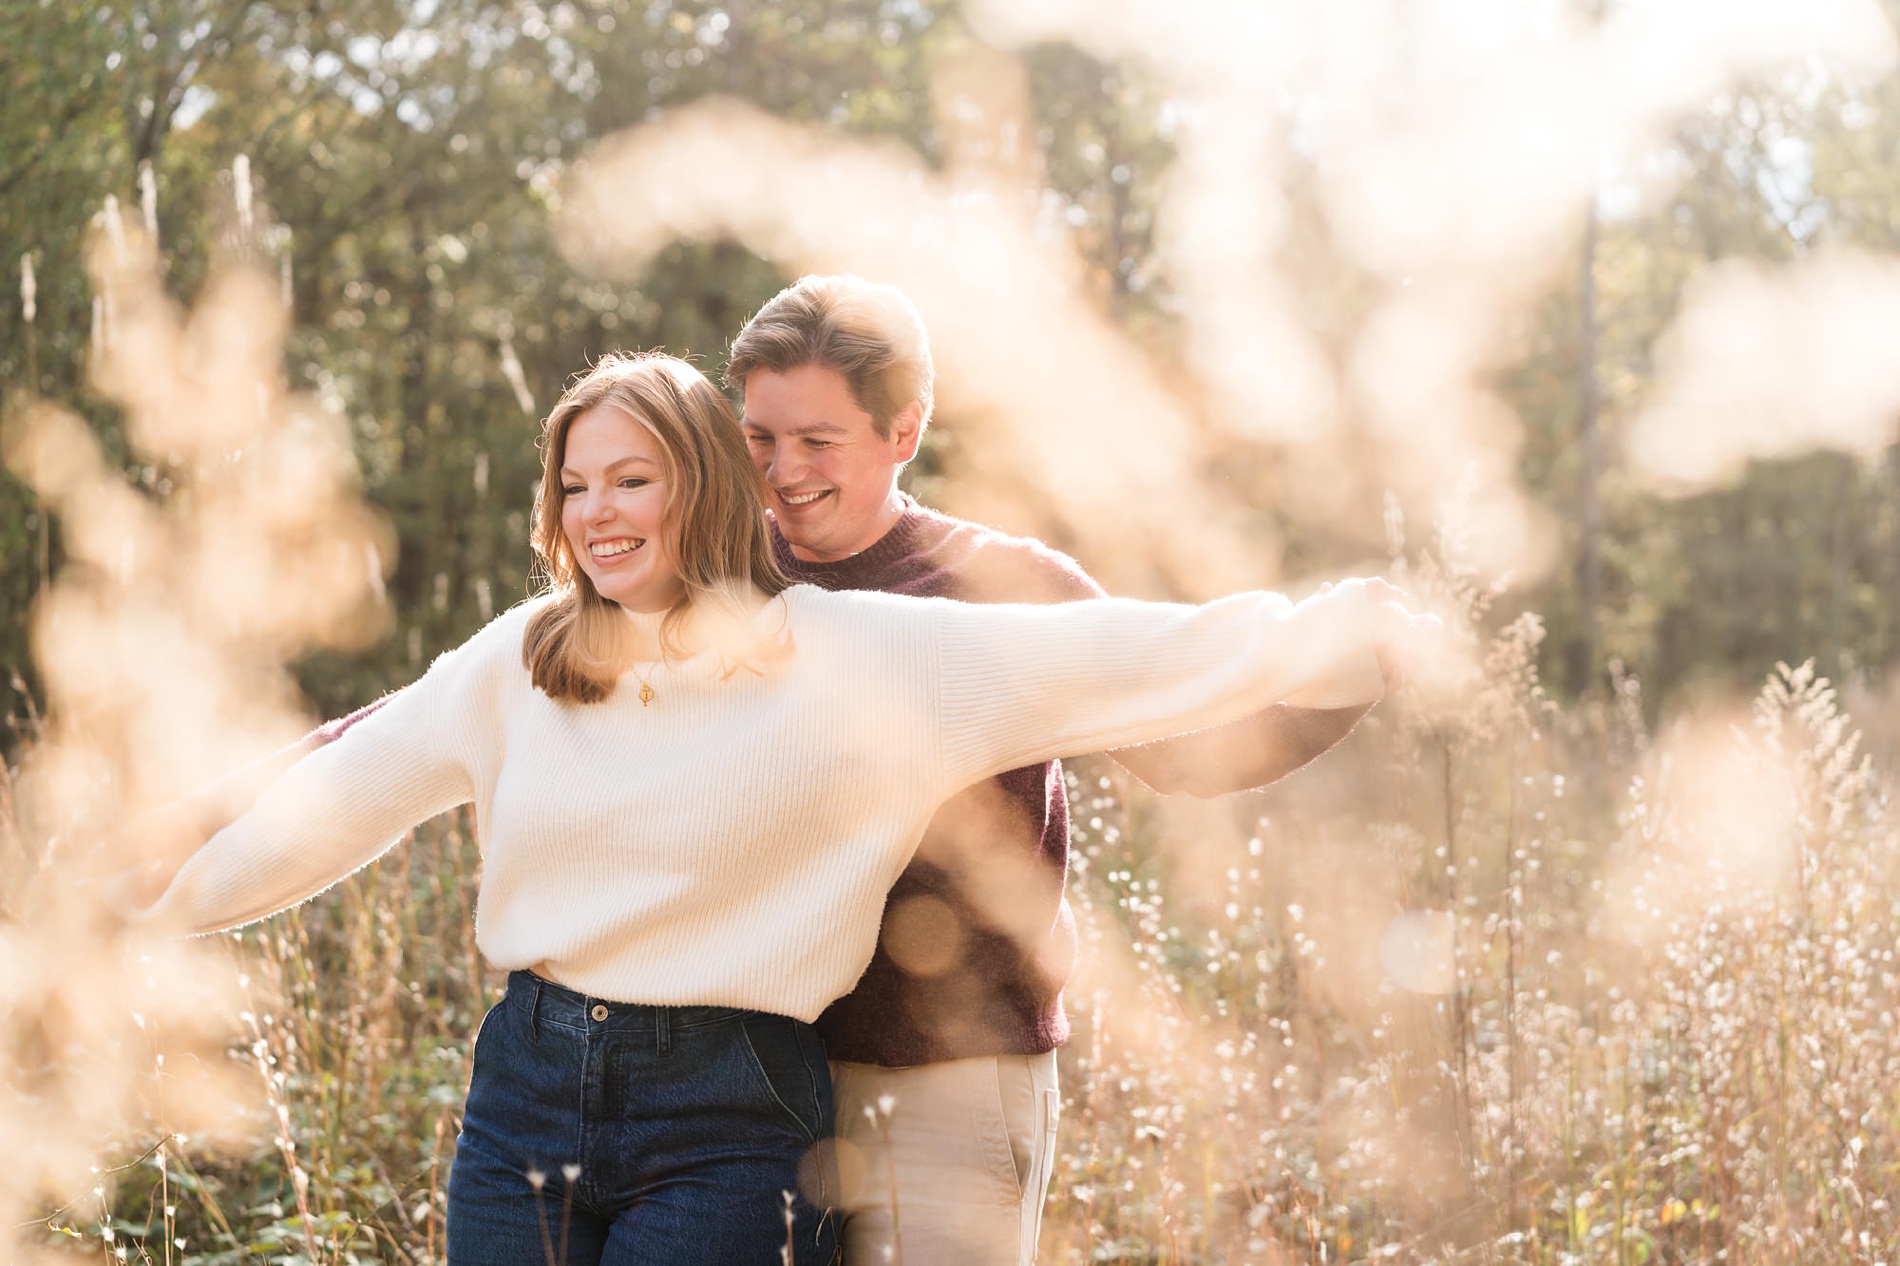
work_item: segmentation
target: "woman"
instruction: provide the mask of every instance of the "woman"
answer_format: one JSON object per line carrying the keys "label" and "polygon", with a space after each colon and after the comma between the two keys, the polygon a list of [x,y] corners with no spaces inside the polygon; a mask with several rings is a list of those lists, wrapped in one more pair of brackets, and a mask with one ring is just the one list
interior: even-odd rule
{"label": "woman", "polygon": [[542,1260],[545,1234],[532,1177],[558,1175],[574,1198],[561,1255],[566,1262],[765,1262],[792,1238],[798,1262],[827,1261],[834,1248],[829,1220],[793,1192],[800,1158],[830,1127],[829,1077],[809,1021],[852,984],[872,953],[884,895],[941,799],[988,774],[1059,754],[1116,747],[1235,718],[1278,700],[1337,707],[1382,695],[1374,624],[1400,634],[1412,618],[1351,581],[1296,607],[1274,594],[1242,594],[1198,609],[1109,600],[1052,607],[985,606],[786,586],[774,566],[753,468],[727,400],[688,363],[655,355],[606,360],[572,386],[548,416],[533,539],[552,589],[500,616],[336,742],[304,758],[249,811],[190,858],[144,917],[189,932],[233,927],[301,901],[370,861],[413,824],[472,801],[484,856],[476,935],[485,957],[510,973],[507,995],[483,1022],[449,1193],[449,1256],[459,1266]]}

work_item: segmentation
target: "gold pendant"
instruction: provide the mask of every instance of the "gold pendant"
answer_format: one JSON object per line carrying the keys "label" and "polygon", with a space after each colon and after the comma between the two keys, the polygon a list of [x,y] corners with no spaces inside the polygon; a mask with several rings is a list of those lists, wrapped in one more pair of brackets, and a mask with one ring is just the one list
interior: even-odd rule
{"label": "gold pendant", "polygon": [[648,706],[656,693],[648,682],[643,681],[641,687],[639,694],[639,698],[643,707]]}

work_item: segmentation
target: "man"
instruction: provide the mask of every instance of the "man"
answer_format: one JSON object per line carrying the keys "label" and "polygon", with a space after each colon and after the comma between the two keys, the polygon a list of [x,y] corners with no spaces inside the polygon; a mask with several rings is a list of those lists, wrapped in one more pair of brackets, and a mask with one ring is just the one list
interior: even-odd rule
{"label": "man", "polygon": [[[1060,765],[1054,762],[1004,774],[944,804],[913,861],[890,891],[877,954],[855,989],[820,1019],[834,1073],[848,1265],[903,1259],[910,1266],[1032,1262],[1053,1159],[1058,1109],[1055,1051],[1069,1036],[1060,994],[1074,961],[1076,932],[1064,895],[1069,818]],[[986,602],[1058,602],[1103,596],[1075,561],[1047,547],[927,510],[898,490],[898,475],[915,454],[932,410],[934,369],[920,315],[899,291],[854,277],[809,276],[787,288],[761,308],[734,341],[725,381],[743,396],[743,426],[776,523],[779,563],[794,579],[819,585]],[[1339,742],[1365,711],[1318,712],[1279,706],[1231,726],[1110,754],[1156,790],[1215,794],[1271,783]]]}

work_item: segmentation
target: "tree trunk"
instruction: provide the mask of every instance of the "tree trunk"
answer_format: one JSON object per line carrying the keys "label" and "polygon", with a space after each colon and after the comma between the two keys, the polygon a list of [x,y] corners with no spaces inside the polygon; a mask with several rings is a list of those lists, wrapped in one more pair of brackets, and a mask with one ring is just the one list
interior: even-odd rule
{"label": "tree trunk", "polygon": [[1601,513],[1599,495],[1601,452],[1599,429],[1600,396],[1597,369],[1597,298],[1595,271],[1599,225],[1593,196],[1586,213],[1580,280],[1580,361],[1581,397],[1579,439],[1581,453],[1579,594],[1582,636],[1580,688],[1588,689],[1596,684],[1600,653],[1599,607],[1601,599]]}

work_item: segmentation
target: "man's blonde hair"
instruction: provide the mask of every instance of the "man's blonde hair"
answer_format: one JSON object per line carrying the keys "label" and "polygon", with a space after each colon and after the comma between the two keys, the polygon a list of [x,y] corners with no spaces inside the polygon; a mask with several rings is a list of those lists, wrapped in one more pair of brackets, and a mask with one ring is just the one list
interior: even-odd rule
{"label": "man's blonde hair", "polygon": [[934,404],[934,366],[921,314],[902,291],[852,275],[809,275],[787,287],[761,307],[734,340],[723,380],[742,394],[748,376],[758,370],[783,373],[808,365],[820,365],[842,375],[859,407],[869,414],[879,435],[888,438],[897,414],[914,402],[920,406],[919,430],[928,423]]}

